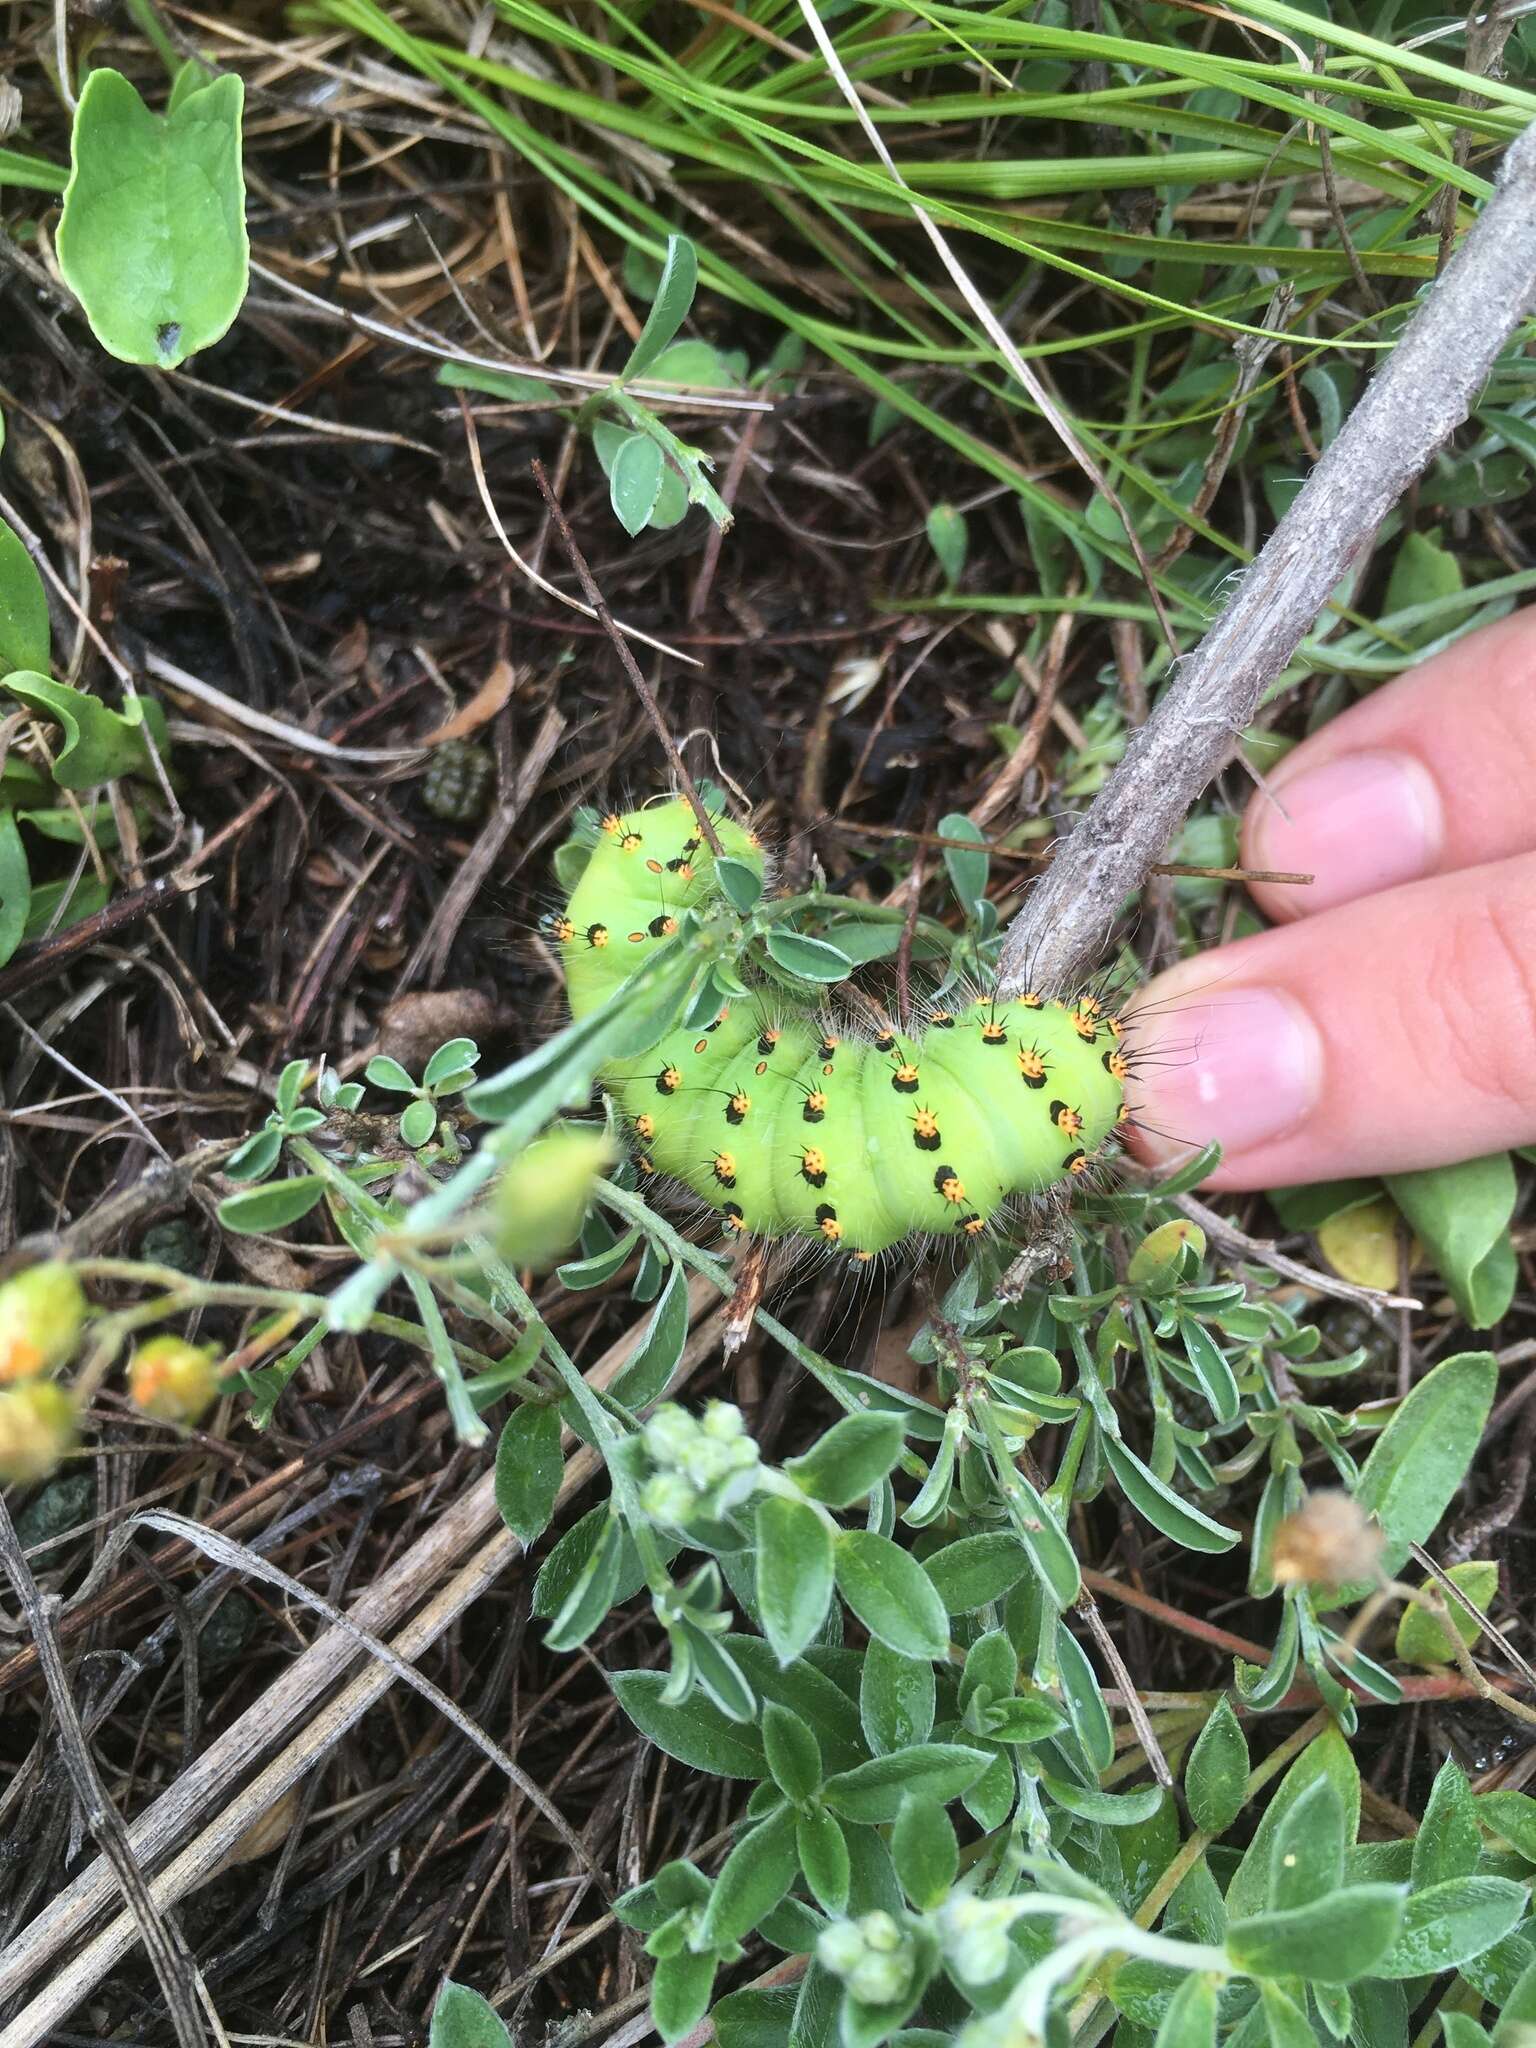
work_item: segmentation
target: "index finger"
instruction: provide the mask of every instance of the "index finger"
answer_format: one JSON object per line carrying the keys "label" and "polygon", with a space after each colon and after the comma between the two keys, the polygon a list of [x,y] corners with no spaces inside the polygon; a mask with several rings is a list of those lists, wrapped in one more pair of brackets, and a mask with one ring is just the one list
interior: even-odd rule
{"label": "index finger", "polygon": [[1248,805],[1240,852],[1246,867],[1313,874],[1309,886],[1254,883],[1251,893],[1271,920],[1288,922],[1392,886],[1536,850],[1536,609],[1478,631],[1354,705],[1286,757]]}

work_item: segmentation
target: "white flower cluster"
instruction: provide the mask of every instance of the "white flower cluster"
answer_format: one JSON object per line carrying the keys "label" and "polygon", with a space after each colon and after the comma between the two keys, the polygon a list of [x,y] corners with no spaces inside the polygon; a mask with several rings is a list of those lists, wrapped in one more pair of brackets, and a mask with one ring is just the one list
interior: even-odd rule
{"label": "white flower cluster", "polygon": [[1020,1913],[1015,1899],[982,1899],[959,1894],[946,1901],[937,1914],[940,1937],[950,1970],[966,1985],[985,1986],[1001,1977],[1017,1955],[1008,1934]]}
{"label": "white flower cluster", "polygon": [[917,1961],[911,1939],[889,1913],[877,1909],[856,1920],[841,1920],[826,1928],[818,1938],[817,1959],[843,1982],[849,1994],[864,2005],[885,2006],[901,2000],[911,1987]]}
{"label": "white flower cluster", "polygon": [[653,1468],[640,1493],[640,1506],[654,1521],[680,1529],[699,1516],[717,1520],[747,1500],[756,1488],[759,1457],[757,1445],[747,1433],[741,1411],[729,1402],[713,1401],[698,1418],[674,1402],[662,1405],[648,1421],[643,1432],[644,1448]]}

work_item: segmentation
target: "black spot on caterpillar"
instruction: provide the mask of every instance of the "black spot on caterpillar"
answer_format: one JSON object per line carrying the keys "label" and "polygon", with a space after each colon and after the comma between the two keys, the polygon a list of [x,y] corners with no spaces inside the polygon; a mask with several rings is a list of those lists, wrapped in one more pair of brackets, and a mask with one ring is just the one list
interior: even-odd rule
{"label": "black spot on caterpillar", "polygon": [[[919,1032],[886,1031],[862,1044],[817,1014],[789,1018],[758,999],[735,1002],[708,1026],[672,1030],[651,1050],[609,1066],[601,1077],[643,1145],[646,1164],[687,1184],[734,1232],[804,1236],[863,1258],[916,1233],[977,1236],[1013,1193],[1034,1193],[1083,1172],[1108,1144],[1125,1114],[1120,1026],[1092,995],[1062,1003],[1032,992],[1009,1000],[983,996],[959,1009],[936,1011]],[[580,1018],[609,999],[652,947],[674,932],[679,911],[717,904],[723,896],[693,812],[682,799],[659,799],[632,813],[608,816],[566,910],[545,923],[563,958],[572,1010]],[[756,837],[724,818],[716,827],[724,854],[763,873]]]}

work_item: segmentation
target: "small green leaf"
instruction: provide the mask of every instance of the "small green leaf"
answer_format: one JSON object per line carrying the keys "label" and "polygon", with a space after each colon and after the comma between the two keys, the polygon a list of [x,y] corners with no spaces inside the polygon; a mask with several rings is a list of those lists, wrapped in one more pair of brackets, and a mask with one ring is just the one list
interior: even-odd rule
{"label": "small green leaf", "polygon": [[32,887],[27,854],[13,812],[4,809],[0,814],[0,966],[10,959],[24,939],[31,907]]}
{"label": "small green leaf", "polygon": [[1326,1983],[1349,1983],[1372,1974],[1392,1947],[1405,1918],[1404,1887],[1387,1884],[1368,1884],[1345,1888],[1311,1904],[1286,1911],[1259,1914],[1230,1924],[1225,1946],[1235,1969],[1255,1977],[1303,1977]]}
{"label": "small green leaf", "polygon": [[1497,1382],[1497,1367],[1491,1352],[1466,1352],[1442,1361],[1415,1385],[1371,1450],[1354,1496],[1360,1506],[1379,1520],[1387,1541],[1381,1569],[1392,1575],[1403,1565],[1412,1544],[1429,1538],[1461,1483],[1480,1442]]}
{"label": "small green leaf", "polygon": [[847,1908],[850,1885],[850,1861],[846,1836],[836,1816],[819,1807],[803,1813],[798,1817],[796,1831],[797,1854],[809,1888],[819,1904],[829,1913],[840,1916]]}
{"label": "small green leaf", "polygon": [[1038,1579],[1057,1608],[1063,1611],[1075,1603],[1081,1589],[1081,1577],[1076,1555],[1052,1510],[1021,1470],[1010,1468],[1006,1475],[1013,1524],[1030,1555]]}
{"label": "small green leaf", "polygon": [[1208,1974],[1191,1974],[1184,1979],[1167,2007],[1154,2041],[1153,2048],[1215,2048],[1218,1999],[1216,1984]]}
{"label": "small green leaf", "polygon": [[939,819],[938,834],[946,840],[961,840],[974,843],[979,850],[975,853],[953,845],[943,847],[943,857],[953,891],[966,917],[974,922],[986,893],[990,864],[985,833],[964,813],[950,813]]}
{"label": "small green leaf", "polygon": [[50,665],[50,622],[45,590],[38,571],[23,541],[4,520],[0,520],[0,676],[15,670],[46,672]]}
{"label": "small green leaf", "polygon": [[781,1666],[788,1666],[810,1645],[823,1625],[832,1596],[834,1580],[834,1538],[825,1520],[810,1503],[768,1494],[758,1502],[755,1519],[756,1555],[756,1591],[763,1632]]}
{"label": "small green leaf", "polygon": [[1055,1656],[1063,1695],[1075,1734],[1093,1771],[1102,1772],[1109,1768],[1115,1756],[1114,1732],[1099,1684],[1085,1651],[1063,1621],[1056,1629]]}
{"label": "small green leaf", "polygon": [[319,1175],[306,1175],[242,1189],[219,1203],[217,1213],[220,1224],[238,1234],[262,1234],[282,1230],[299,1220],[317,1206],[325,1194],[326,1183]]}
{"label": "small green leaf", "polygon": [[[927,536],[949,586],[957,585],[964,570],[968,547],[968,531],[965,516],[951,504],[940,503],[931,507],[926,520]],[[941,826],[941,833],[948,828]]]}
{"label": "small green leaf", "polygon": [[913,1658],[943,1660],[948,1654],[949,1628],[943,1602],[919,1562],[887,1538],[870,1531],[843,1531],[836,1540],[834,1561],[837,1588],[845,1602],[870,1633],[898,1653]]}
{"label": "small green leaf", "polygon": [[932,1663],[912,1660],[874,1639],[864,1654],[859,1687],[859,1713],[864,1740],[872,1754],[885,1755],[925,1741],[934,1727],[936,1684]]}
{"label": "small green leaf", "polygon": [[765,1755],[774,1781],[787,1799],[795,1805],[804,1805],[819,1790],[823,1774],[820,1750],[813,1731],[799,1716],[779,1702],[769,1701],[764,1706],[761,1725]]}
{"label": "small green leaf", "polygon": [[231,72],[181,99],[164,118],[151,112],[130,82],[115,70],[100,67],[87,76],[75,111],[71,169],[55,243],[60,271],[80,300],[98,342],[120,360],[170,369],[222,337],[238,312],[248,285],[248,256],[241,163],[242,79]]}
{"label": "small green leaf", "polygon": [[1122,1491],[1135,1510],[1171,1540],[1189,1550],[1210,1554],[1222,1553],[1239,1541],[1238,1532],[1218,1523],[1182,1499],[1123,1444],[1106,1434],[1102,1438],[1105,1459]]}
{"label": "small green leaf", "polygon": [[768,932],[765,943],[768,955],[777,965],[799,978],[818,983],[837,983],[847,978],[854,966],[849,956],[830,944],[776,924]]}
{"label": "small green leaf", "polygon": [[[1479,2023],[1468,2014],[1441,2008],[1440,2018],[1443,2035],[1444,2048],[1495,2048],[1495,2041]],[[1510,2048],[1518,2048],[1518,2035],[1510,2035]]]}
{"label": "small green leaf", "polygon": [[1224,1425],[1234,1422],[1240,1413],[1241,1401],[1236,1379],[1223,1351],[1205,1326],[1190,1319],[1180,1326],[1186,1357],[1217,1422]]}
{"label": "small green leaf", "polygon": [[443,1083],[462,1073],[473,1069],[479,1057],[479,1049],[475,1041],[467,1037],[458,1037],[442,1043],[431,1056],[423,1073],[423,1086],[429,1089],[439,1089]]}
{"label": "small green leaf", "polygon": [[414,1150],[423,1147],[430,1141],[437,1127],[438,1112],[434,1103],[425,1099],[417,1099],[408,1105],[399,1119],[398,1126],[401,1143]]}
{"label": "small green leaf", "polygon": [[1401,1931],[1389,1953],[1375,1962],[1373,1973],[1389,1979],[1413,1978],[1457,1967],[1492,1947],[1524,1918],[1528,1910],[1529,1888],[1513,1880],[1494,1876],[1461,1876],[1415,1892],[1408,1902]]}
{"label": "small green leaf", "polygon": [[1317,2048],[1317,2037],[1304,2011],[1280,1985],[1271,1979],[1265,1979],[1260,1983],[1261,2003],[1267,2027],[1270,2048]]}
{"label": "small green leaf", "polygon": [[607,1001],[504,1070],[476,1084],[466,1100],[474,1113],[505,1126],[494,1140],[509,1158],[529,1143],[559,1109],[587,1102],[597,1073],[607,1064],[650,1048],[670,1026],[683,1003],[695,970],[693,960],[670,945],[660,947]]}
{"label": "small green leaf", "polygon": [[1156,1227],[1145,1236],[1131,1257],[1128,1268],[1128,1280],[1133,1287],[1154,1297],[1173,1292],[1184,1275],[1197,1270],[1206,1248],[1205,1234],[1190,1220],[1180,1217]]}
{"label": "small green leaf", "polygon": [[651,2015],[662,2040],[669,2043],[689,2034],[707,2012],[718,1963],[713,1953],[696,1954],[685,1948],[657,1963],[651,1986]]}
{"label": "small green leaf", "polygon": [[434,2004],[429,2031],[429,2048],[512,2048],[510,2032],[488,2002],[479,1992],[445,1979]]}
{"label": "small green leaf", "polygon": [[702,340],[686,340],[671,343],[650,363],[646,372],[646,382],[653,385],[674,384],[695,388],[730,388],[735,381],[730,364],[710,343]]}
{"label": "small green leaf", "polygon": [[907,1795],[901,1800],[890,1842],[891,1853],[897,1876],[912,1905],[919,1911],[932,1911],[943,1903],[955,1881],[959,1865],[959,1847],[954,1827],[941,1803],[932,1798]]}
{"label": "small green leaf", "polygon": [[390,1092],[414,1094],[417,1085],[407,1069],[398,1061],[387,1055],[377,1055],[370,1059],[364,1071],[364,1078],[373,1086]]}
{"label": "small green leaf", "polygon": [[[1536,2034],[1536,1962],[1525,1968],[1503,2002],[1503,2009],[1494,2033],[1494,2048],[1532,2048],[1532,2041]],[[1448,2048],[1463,2048],[1463,2044],[1453,2043],[1448,2035]]]}
{"label": "small green leaf", "polygon": [[762,895],[763,879],[759,871],[747,863],[723,854],[714,863],[715,876],[728,900],[737,911],[744,916],[750,913]]}
{"label": "small green leaf", "polygon": [[1235,1660],[1234,1688],[1240,1704],[1255,1713],[1267,1712],[1276,1707],[1290,1689],[1299,1658],[1300,1638],[1297,1603],[1294,1598],[1285,1600],[1272,1658],[1267,1666],[1259,1667],[1246,1663],[1240,1658]]}
{"label": "small green leaf", "polygon": [[1453,1757],[1448,1757],[1437,1774],[1413,1845],[1412,1880],[1415,1892],[1422,1892],[1444,1882],[1473,1874],[1482,1851],[1477,1806],[1465,1773]]}
{"label": "small green leaf", "polygon": [[1153,1818],[1161,1808],[1164,1796],[1162,1788],[1154,1784],[1124,1793],[1112,1793],[1042,1773],[1042,1783],[1053,1801],[1069,1813],[1102,1826],[1117,1827],[1137,1826]]}
{"label": "small green leaf", "polygon": [[923,1566],[950,1615],[969,1614],[1002,1598],[1030,1569],[1030,1559],[1020,1540],[1010,1532],[997,1530],[959,1539],[924,1558]]}
{"label": "small green leaf", "polygon": [[609,1682],[624,1709],[641,1733],[666,1753],[693,1769],[728,1778],[760,1780],[768,1773],[762,1741],[756,1727],[735,1724],[709,1702],[696,1695],[678,1706],[661,1699],[668,1681],[664,1674],[644,1671],[614,1673]]}
{"label": "small green leaf", "polygon": [[498,1440],[494,1481],[496,1504],[505,1524],[527,1548],[544,1532],[552,1518],[563,1471],[560,1418],[555,1407],[525,1402],[510,1415]]}
{"label": "small green leaf", "polygon": [[1527,1862],[1536,1864],[1536,1798],[1518,1791],[1496,1790],[1475,1797],[1476,1814],[1484,1825],[1511,1844]]}
{"label": "small green leaf", "polygon": [[1009,1745],[1027,1746],[1052,1738],[1067,1725],[1066,1718],[1053,1704],[1043,1697],[1016,1696],[995,1701],[985,1711],[985,1733],[988,1740]]}
{"label": "small green leaf", "polygon": [[[580,1517],[557,1541],[542,1562],[534,1583],[530,1609],[536,1619],[549,1620],[560,1610],[606,1529],[609,1510],[604,1502]],[[644,1567],[626,1533],[618,1584],[614,1597],[614,1605],[628,1599],[647,1582]],[[673,1554],[669,1547],[664,1555]]]}
{"label": "small green leaf", "polygon": [[557,1267],[557,1274],[563,1284],[572,1291],[583,1291],[604,1285],[620,1271],[633,1253],[638,1239],[638,1231],[633,1227],[609,1245],[588,1257],[564,1263]]}
{"label": "small green leaf", "polygon": [[1388,1191],[1429,1254],[1470,1328],[1487,1329],[1500,1320],[1509,1308],[1518,1278],[1509,1229],[1517,1194],[1513,1163],[1506,1152],[1461,1163],[1387,1178]]}
{"label": "small green leaf", "polygon": [[[1464,586],[1458,554],[1440,544],[1438,535],[1409,530],[1397,548],[1388,582],[1384,606],[1387,617],[1437,598],[1455,596]],[[1427,621],[1404,629],[1403,636],[1410,645],[1421,645],[1431,639],[1440,628]]]}
{"label": "small green leaf", "polygon": [[1203,1833],[1219,1838],[1233,1822],[1244,1805],[1250,1764],[1246,1737],[1227,1697],[1223,1694],[1207,1720],[1190,1753],[1185,1772],[1185,1791],[1191,1817]]}
{"label": "small green leaf", "polygon": [[904,1433],[899,1419],[891,1413],[869,1413],[845,1416],[830,1428],[807,1453],[787,1460],[783,1470],[803,1492],[831,1508],[846,1508],[869,1495],[889,1473],[901,1455]]}
{"label": "small green leaf", "polygon": [[[48,934],[67,930],[103,909],[112,896],[110,884],[88,871],[64,879],[32,886],[23,938],[27,942],[33,942]],[[3,904],[0,904],[0,924],[3,924]]]}
{"label": "small green leaf", "polygon": [[1330,1779],[1343,1807],[1345,1844],[1352,1843],[1358,1828],[1361,1796],[1359,1773],[1348,1743],[1336,1727],[1330,1725],[1305,1748],[1289,1769],[1261,1817],[1247,1850],[1227,1889],[1227,1908],[1235,1919],[1260,1911],[1268,1900],[1271,1877],[1271,1852],[1284,1816],[1318,1778]]}
{"label": "small green leaf", "polygon": [[609,478],[611,507],[631,539],[647,525],[659,499],[665,464],[661,449],[648,435],[636,432],[626,436],[615,452]]}
{"label": "small green leaf", "polygon": [[610,1392],[613,1399],[631,1410],[640,1410],[655,1401],[664,1393],[682,1357],[688,1326],[688,1280],[681,1265],[673,1265],[635,1353],[614,1379]]}
{"label": "small green leaf", "polygon": [[602,1623],[614,1603],[620,1579],[624,1551],[622,1523],[610,1509],[598,1530],[595,1543],[546,1632],[546,1644],[553,1650],[575,1649]]}
{"label": "small green leaf", "polygon": [[794,1812],[786,1806],[739,1838],[719,1872],[701,1930],[701,1936],[717,1949],[739,1940],[757,1926],[790,1887],[798,1870]]}
{"label": "small green leaf", "polygon": [[90,695],[36,672],[19,671],[6,675],[0,688],[46,719],[59,724],[64,742],[55,752],[52,773],[60,787],[78,791],[129,774],[151,772],[151,759],[145,736],[146,724],[163,748],[164,722],[157,706],[148,708],[149,700],[127,696],[123,713],[116,712]]}
{"label": "small green leaf", "polygon": [[[1395,1651],[1399,1659],[1432,1668],[1454,1662],[1455,1652],[1446,1628],[1434,1616],[1414,1604],[1404,1608],[1396,1634]],[[1449,1566],[1445,1573],[1477,1607],[1485,1612],[1498,1591],[1499,1567],[1495,1561],[1471,1560]],[[1475,1645],[1481,1632],[1477,1621],[1449,1597],[1446,1601],[1450,1626],[1468,1647]]]}
{"label": "small green leaf", "polygon": [[620,377],[627,382],[641,379],[675,337],[691,309],[697,285],[697,255],[693,243],[681,235],[669,235],[663,267],[646,322]]}
{"label": "small green leaf", "polygon": [[264,1178],[277,1164],[284,1141],[283,1130],[269,1125],[254,1133],[241,1144],[225,1163],[225,1177],[237,1181],[256,1181]]}
{"label": "small green leaf", "polygon": [[829,1778],[821,1790],[825,1803],[849,1820],[878,1824],[896,1819],[904,1797],[925,1798],[944,1804],[958,1796],[981,1775],[991,1761],[990,1754],[968,1746],[948,1743],[927,1743],[871,1760]]}
{"label": "small green leaf", "polygon": [[1281,1814],[1275,1827],[1270,1855],[1269,1907],[1275,1911],[1288,1911],[1307,1906],[1337,1890],[1343,1882],[1345,1865],[1345,1817],[1339,1791],[1327,1776],[1318,1778]]}

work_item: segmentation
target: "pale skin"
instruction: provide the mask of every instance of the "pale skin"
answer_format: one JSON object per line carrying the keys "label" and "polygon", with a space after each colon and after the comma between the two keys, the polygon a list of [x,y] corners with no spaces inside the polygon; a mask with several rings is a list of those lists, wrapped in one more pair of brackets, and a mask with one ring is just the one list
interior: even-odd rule
{"label": "pale skin", "polygon": [[1240,857],[1247,868],[1312,873],[1310,887],[1254,883],[1251,894],[1276,928],[1197,957],[1155,979],[1133,1006],[1144,1013],[1135,1038],[1150,1057],[1129,1092],[1148,1124],[1133,1145],[1144,1161],[1166,1163],[1215,1138],[1225,1153],[1211,1187],[1244,1190],[1438,1166],[1536,1140],[1536,609],[1493,624],[1368,696],[1288,754],[1246,808]]}

